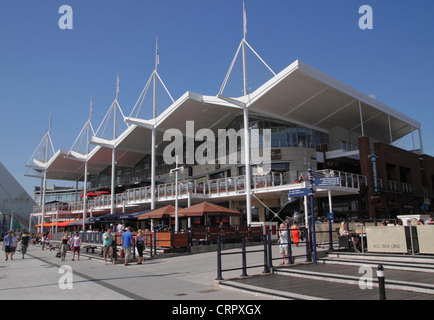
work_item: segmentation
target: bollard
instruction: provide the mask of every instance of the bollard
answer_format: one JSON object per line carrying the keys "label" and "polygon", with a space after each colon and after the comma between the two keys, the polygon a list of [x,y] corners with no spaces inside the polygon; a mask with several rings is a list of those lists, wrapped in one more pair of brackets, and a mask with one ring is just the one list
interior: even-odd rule
{"label": "bollard", "polygon": [[268,236],[267,238],[268,254],[268,267],[269,267],[271,271],[272,266],[273,268],[272,259],[272,247],[271,236],[271,232],[269,232],[267,236]]}
{"label": "bollard", "polygon": [[333,219],[329,218],[329,249],[327,250],[332,251],[334,250],[333,246],[333,242],[332,225],[332,220]]}
{"label": "bollard", "polygon": [[268,273],[270,272],[270,268],[268,264],[267,247],[267,236],[265,235],[263,236],[264,254],[264,269],[263,273]]}
{"label": "bollard", "polygon": [[152,233],[149,237],[150,243],[150,256],[152,259],[153,255],[153,242]]}
{"label": "bollard", "polygon": [[157,255],[157,229],[154,229],[154,255]]}
{"label": "bollard", "polygon": [[222,275],[222,269],[221,252],[221,237],[219,236],[217,240],[217,276],[216,280],[223,280]]}
{"label": "bollard", "polygon": [[246,248],[245,237],[243,237],[242,240],[242,272],[241,277],[247,277],[247,270],[246,253]]}
{"label": "bollard", "polygon": [[292,250],[291,246],[292,236],[291,228],[290,230],[288,225],[287,227],[288,237],[288,245],[287,243],[288,249],[288,255],[287,260],[288,258],[288,264],[293,264]]}
{"label": "bollard", "polygon": [[382,265],[378,265],[377,270],[377,275],[379,286],[380,301],[381,300],[386,300],[385,283],[385,275],[384,270]]}

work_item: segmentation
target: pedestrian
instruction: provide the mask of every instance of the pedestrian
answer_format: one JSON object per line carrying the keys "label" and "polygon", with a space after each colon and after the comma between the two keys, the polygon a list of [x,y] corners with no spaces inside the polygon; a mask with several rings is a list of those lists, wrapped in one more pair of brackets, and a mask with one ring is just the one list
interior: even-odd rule
{"label": "pedestrian", "polygon": [[21,240],[21,247],[22,259],[26,258],[25,257],[30,239],[28,234],[24,232],[22,235]]}
{"label": "pedestrian", "polygon": [[280,245],[280,254],[282,258],[282,261],[280,265],[284,265],[286,260],[284,259],[288,257],[288,249],[289,237],[288,226],[285,222],[280,224],[279,233],[279,238],[278,242]]}
{"label": "pedestrian", "polygon": [[138,254],[138,263],[136,264],[142,264],[142,263],[144,260],[143,256],[144,244],[144,235],[141,229],[139,229],[137,233],[137,237],[136,246]]}
{"label": "pedestrian", "polygon": [[73,256],[72,260],[73,262],[75,258],[75,254],[77,251],[78,259],[79,261],[80,259],[80,253],[81,239],[78,232],[75,232],[75,236],[72,238],[72,242],[71,246],[73,251]]}
{"label": "pedestrian", "polygon": [[2,248],[5,252],[5,261],[9,260],[8,259],[8,257],[11,253],[12,237],[12,232],[10,231],[8,231],[6,237],[5,235],[3,243]]}
{"label": "pedestrian", "polygon": [[107,264],[107,255],[110,254],[110,258],[113,265],[114,262],[113,253],[113,249],[112,245],[113,239],[112,229],[110,228],[108,228],[106,233],[103,234],[103,255],[106,266]]}
{"label": "pedestrian", "polygon": [[132,248],[134,244],[134,240],[131,231],[131,227],[128,227],[124,233],[122,235],[123,247],[125,255],[124,260],[124,265],[126,266],[130,264],[128,264],[129,256],[130,258]]}
{"label": "pedestrian", "polygon": [[44,250],[47,240],[48,240],[49,230],[47,230],[44,234],[43,232],[42,239],[42,250]]}
{"label": "pedestrian", "polygon": [[119,232],[119,233],[124,231],[124,226],[119,222],[116,228],[116,231]]}
{"label": "pedestrian", "polygon": [[13,260],[13,257],[16,251],[17,243],[17,238],[15,234],[15,233],[12,232],[12,236],[11,249],[11,260]]}
{"label": "pedestrian", "polygon": [[291,236],[296,247],[300,246],[299,245],[300,237],[300,230],[298,225],[295,221],[291,226]]}
{"label": "pedestrian", "polygon": [[68,244],[70,240],[70,239],[67,232],[65,232],[64,235],[61,240],[60,252],[61,256],[61,261],[65,261],[68,248]]}

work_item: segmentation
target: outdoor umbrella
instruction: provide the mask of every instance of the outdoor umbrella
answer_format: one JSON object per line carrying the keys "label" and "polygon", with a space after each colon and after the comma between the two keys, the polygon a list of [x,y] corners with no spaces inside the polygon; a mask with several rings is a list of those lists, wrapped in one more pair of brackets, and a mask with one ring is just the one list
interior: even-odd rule
{"label": "outdoor umbrella", "polygon": [[[79,220],[76,219],[72,220],[58,222],[57,226],[60,227],[65,227],[70,225],[70,224],[75,222]],[[78,219],[80,220],[82,219]]]}
{"label": "outdoor umbrella", "polygon": [[[90,193],[87,193],[87,197],[96,197],[100,195],[97,194],[92,192],[88,192]],[[83,198],[84,196],[85,195],[80,195],[80,198]]]}
{"label": "outdoor umbrella", "polygon": [[132,213],[124,213],[124,214],[119,216],[119,219],[122,220],[138,220],[138,216],[139,217],[149,212],[151,210],[146,210],[148,211],[143,211]]}
{"label": "outdoor umbrella", "polygon": [[138,217],[138,220],[153,219],[161,219],[164,217],[169,217],[173,212],[173,217],[175,212],[175,207],[171,205],[170,205],[154,210],[150,211]]}
{"label": "outdoor umbrella", "polygon": [[193,206],[179,210],[177,214],[189,217],[201,217],[205,215],[212,216],[241,216],[241,213],[238,211],[230,209],[215,204],[204,202]]}

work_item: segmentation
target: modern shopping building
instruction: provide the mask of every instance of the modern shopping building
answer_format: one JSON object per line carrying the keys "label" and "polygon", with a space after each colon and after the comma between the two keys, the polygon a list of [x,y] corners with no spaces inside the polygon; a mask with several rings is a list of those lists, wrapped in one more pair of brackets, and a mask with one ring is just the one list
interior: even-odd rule
{"label": "modern shopping building", "polygon": [[[29,166],[36,177],[46,180],[61,180],[76,184],[77,189],[63,192],[68,201],[57,201],[34,208],[33,217],[54,217],[64,219],[104,215],[117,212],[135,212],[157,208],[177,202],[182,207],[205,201],[216,203],[243,212],[243,218],[234,218],[231,223],[246,224],[276,220],[309,211],[307,197],[303,195],[289,197],[288,192],[310,187],[307,177],[308,168],[312,168],[315,177],[335,177],[335,184],[314,186],[314,211],[320,218],[333,211],[336,217],[381,218],[393,218],[400,214],[431,214],[433,210],[434,186],[434,158],[424,154],[419,122],[301,61],[297,60],[252,92],[247,91],[246,75],[244,81],[245,95],[238,97],[225,97],[223,91],[227,78],[217,96],[207,96],[192,92],[186,92],[159,115],[149,119],[132,116],[141,103],[136,105],[130,116],[124,116],[116,96],[108,114],[123,119],[126,129],[119,134],[115,124],[111,138],[103,138],[98,130],[94,133],[89,119],[79,136],[89,141],[84,152],[75,147],[59,150],[50,158],[43,151]],[[259,141],[259,147],[270,152],[267,160],[251,158],[250,141]],[[409,134],[413,139],[413,147],[410,152],[394,146],[395,142]],[[44,204],[51,191],[41,186],[36,197]],[[156,67],[144,90],[145,94],[153,81],[161,81]],[[222,147],[217,140],[222,130],[228,134]],[[244,38],[237,51],[252,49]],[[176,139],[173,135],[168,139],[169,132],[176,132],[180,137],[176,148],[172,147]],[[192,223],[208,224],[217,222],[198,219]],[[227,159],[217,157],[222,149],[227,152]],[[48,132],[43,145],[46,151],[50,140]],[[95,197],[79,197],[94,191]],[[229,147],[234,134],[236,146]],[[210,132],[216,141],[208,140]],[[236,161],[226,161],[232,155]],[[203,162],[197,155],[208,160]]]}

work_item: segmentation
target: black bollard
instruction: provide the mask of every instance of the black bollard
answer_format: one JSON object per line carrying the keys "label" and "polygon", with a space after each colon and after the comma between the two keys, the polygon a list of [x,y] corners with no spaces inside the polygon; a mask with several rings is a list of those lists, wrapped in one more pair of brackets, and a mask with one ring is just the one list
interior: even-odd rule
{"label": "black bollard", "polygon": [[268,258],[268,267],[270,268],[270,272],[273,266],[272,259],[273,261],[272,254],[272,247],[271,236],[271,232],[269,232],[267,236]]}
{"label": "black bollard", "polygon": [[222,269],[221,252],[221,237],[219,236],[217,240],[217,276],[216,280],[223,280],[222,275]]}
{"label": "black bollard", "polygon": [[379,286],[380,300],[386,300],[385,283],[385,275],[384,270],[382,265],[378,265],[377,270],[377,275]]}
{"label": "black bollard", "polygon": [[264,257],[264,268],[263,273],[270,273],[270,269],[268,263],[268,259],[267,250],[268,246],[267,241],[267,236],[265,235],[263,235]]}
{"label": "black bollard", "polygon": [[241,277],[247,277],[247,269],[246,252],[246,248],[245,237],[243,237],[242,240],[242,272]]}

